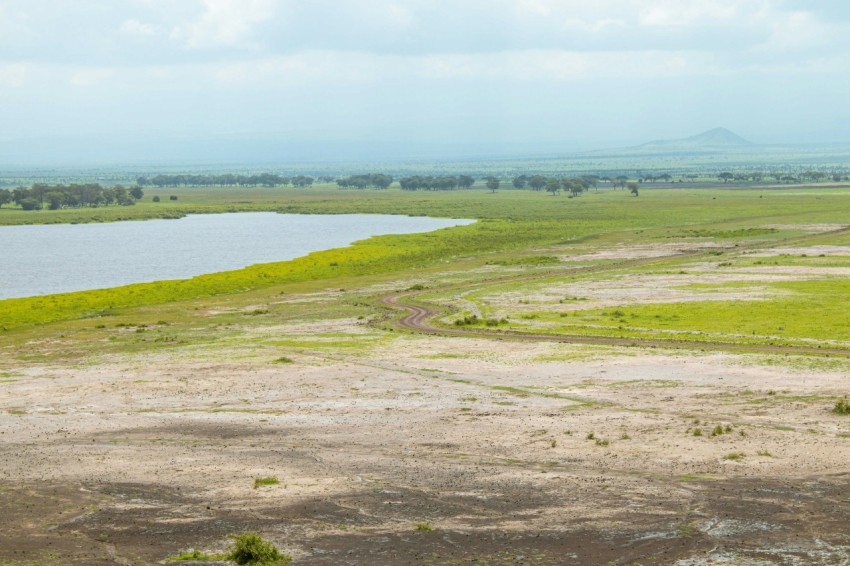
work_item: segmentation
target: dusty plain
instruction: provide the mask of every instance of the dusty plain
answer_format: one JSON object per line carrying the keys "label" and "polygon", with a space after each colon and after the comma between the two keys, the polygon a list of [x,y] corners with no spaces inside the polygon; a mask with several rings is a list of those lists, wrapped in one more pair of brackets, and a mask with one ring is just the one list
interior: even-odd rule
{"label": "dusty plain", "polygon": [[[773,283],[847,276],[842,265],[807,266],[754,264],[775,257],[850,257],[847,243],[785,242],[781,248],[753,238],[756,248],[703,238],[628,245],[625,237],[529,251],[530,256],[558,257],[558,264],[496,268],[486,262],[317,284],[294,285],[131,310],[106,320],[88,319],[5,333],[0,355],[0,565],[69,564],[156,564],[191,548],[223,553],[235,532],[258,531],[300,564],[674,564],[678,565],[847,564],[850,559],[850,418],[831,410],[849,390],[847,355],[803,355],[791,347],[813,339],[786,336],[775,351],[723,351],[725,336],[707,327],[692,345],[664,346],[671,329],[632,328],[658,342],[607,343],[601,330],[596,344],[513,336],[559,329],[534,313],[562,314],[628,305],[684,304],[690,301],[750,302],[785,296]],[[380,301],[417,285],[432,292],[415,297],[429,306],[424,330],[398,323],[404,312]],[[458,327],[452,321],[467,314],[509,320],[504,327]],[[843,224],[797,228],[801,234],[840,233]],[[255,478],[277,477],[279,484],[255,487]],[[849,342],[836,338],[829,346],[850,351]]]}

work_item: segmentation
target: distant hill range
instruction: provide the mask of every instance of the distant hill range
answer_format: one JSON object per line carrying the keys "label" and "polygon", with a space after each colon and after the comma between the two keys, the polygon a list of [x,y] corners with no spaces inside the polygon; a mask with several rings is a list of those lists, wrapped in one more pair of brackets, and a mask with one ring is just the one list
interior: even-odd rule
{"label": "distant hill range", "polygon": [[752,143],[726,128],[718,127],[691,137],[671,140],[657,140],[636,146],[591,152],[597,154],[632,154],[699,153],[733,152],[755,147]]}
{"label": "distant hill range", "polygon": [[672,149],[677,150],[686,149],[739,148],[752,146],[752,143],[731,131],[725,128],[719,127],[691,137],[681,139],[652,141],[638,146],[638,148],[651,149]]}

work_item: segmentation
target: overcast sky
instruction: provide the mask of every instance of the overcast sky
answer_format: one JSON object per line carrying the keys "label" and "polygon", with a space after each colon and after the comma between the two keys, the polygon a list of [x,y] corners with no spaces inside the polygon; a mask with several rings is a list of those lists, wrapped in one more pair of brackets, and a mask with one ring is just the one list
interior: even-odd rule
{"label": "overcast sky", "polygon": [[690,135],[722,125],[753,141],[850,141],[850,5],[846,0],[83,0],[0,0],[0,142],[25,138],[84,136],[100,140],[132,135],[138,139],[262,138],[314,143],[500,143],[533,147],[591,148]]}

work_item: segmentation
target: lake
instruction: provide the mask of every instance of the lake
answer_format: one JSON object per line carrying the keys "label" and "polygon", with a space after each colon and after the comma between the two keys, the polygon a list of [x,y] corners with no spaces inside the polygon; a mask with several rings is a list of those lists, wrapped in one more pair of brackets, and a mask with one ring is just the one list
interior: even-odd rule
{"label": "lake", "polygon": [[342,247],[374,235],[425,232],[447,227],[471,224],[473,220],[443,219],[386,215],[300,215],[259,212],[193,215],[179,219],[118,222],[101,224],[0,226],[0,299],[113,287],[132,283],[185,278],[203,274],[238,269],[255,264],[289,260],[316,251]]}

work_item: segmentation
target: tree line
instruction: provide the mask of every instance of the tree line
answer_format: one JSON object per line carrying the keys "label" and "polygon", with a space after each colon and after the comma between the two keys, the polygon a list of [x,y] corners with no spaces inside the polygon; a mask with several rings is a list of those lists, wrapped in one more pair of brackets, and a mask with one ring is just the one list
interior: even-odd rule
{"label": "tree line", "polygon": [[420,190],[454,190],[460,188],[470,188],[475,183],[475,179],[469,175],[451,176],[417,176],[404,177],[399,180],[400,189],[409,191]]}
{"label": "tree line", "polygon": [[52,210],[63,208],[76,208],[106,206],[114,204],[126,206],[133,205],[144,196],[143,190],[140,186],[126,187],[122,185],[118,185],[111,187],[103,187],[99,184],[86,183],[88,184],[53,185],[38,183],[29,188],[19,187],[12,190],[0,189],[0,206],[13,202],[25,210],[39,210],[45,208]]}
{"label": "tree line", "polygon": [[[267,187],[286,186],[290,185],[301,188],[312,186],[315,181],[314,177],[301,175],[289,177],[271,173],[263,173],[254,175],[238,175],[234,174],[204,175],[176,174],[170,175],[160,174],[153,177],[139,177],[136,183],[140,186],[169,187],[185,186],[254,187],[260,186]],[[321,181],[333,181],[332,177],[326,178],[322,176]]]}
{"label": "tree line", "polygon": [[354,175],[337,179],[336,184],[341,188],[346,189],[350,188],[359,189],[371,188],[386,189],[392,184],[394,180],[392,176],[381,173],[366,174]]}

